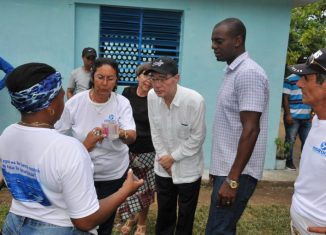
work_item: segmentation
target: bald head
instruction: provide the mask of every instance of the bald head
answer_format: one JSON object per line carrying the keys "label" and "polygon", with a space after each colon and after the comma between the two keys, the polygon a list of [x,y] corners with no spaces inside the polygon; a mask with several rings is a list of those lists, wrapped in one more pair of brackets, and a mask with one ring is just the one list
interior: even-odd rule
{"label": "bald head", "polygon": [[242,39],[242,43],[243,45],[245,44],[246,34],[246,28],[242,21],[236,18],[227,18],[222,21],[218,23],[214,26],[214,30],[215,29],[220,26],[223,25],[227,26],[232,37],[236,37],[236,36],[240,35]]}

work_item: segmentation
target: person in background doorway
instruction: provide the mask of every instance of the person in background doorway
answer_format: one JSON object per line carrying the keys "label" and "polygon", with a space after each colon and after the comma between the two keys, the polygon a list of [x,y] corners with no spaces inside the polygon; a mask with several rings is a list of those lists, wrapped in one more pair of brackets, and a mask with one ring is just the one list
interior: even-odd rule
{"label": "person in background doorway", "polygon": [[136,193],[129,197],[127,199],[118,209],[118,213],[123,220],[127,220],[121,229],[122,234],[129,234],[135,224],[137,224],[137,228],[134,235],[145,235],[146,231],[146,222],[149,209],[151,203],[154,202],[155,184],[154,164],[155,152],[151,137],[149,120],[148,118],[147,97],[148,93],[152,86],[148,76],[144,74],[150,67],[150,63],[144,63],[137,68],[136,73],[138,84],[136,87],[128,87],[123,90],[122,95],[126,97],[130,102],[133,111],[133,115],[136,125],[136,129],[137,135],[135,143],[129,145],[129,158],[130,162],[129,166],[133,171],[136,177],[144,180],[144,185],[140,187]]}
{"label": "person in background doorway", "polygon": [[69,79],[67,90],[67,99],[70,99],[73,95],[85,90],[87,90],[90,88],[89,85],[91,77],[91,69],[97,56],[96,50],[93,48],[88,47],[83,49],[82,54],[83,66],[73,70]]}
{"label": "person in background doorway", "polygon": [[[296,85],[300,78],[297,74],[292,74],[284,80],[283,91],[283,102],[284,116],[285,138],[285,142],[289,143],[289,148],[287,157],[286,164],[287,169],[291,170],[295,170],[296,168],[293,162],[293,146],[295,141],[298,134],[301,142],[301,151],[307,136],[311,127],[311,107],[307,104],[303,104],[302,99],[302,94],[301,89]],[[306,62],[307,57],[301,56],[297,62],[298,64]]]}
{"label": "person in background doorway", "polygon": [[326,47],[312,54],[307,60],[306,63],[293,65],[288,67],[291,72],[300,76],[300,80],[297,82],[297,86],[302,90],[302,97],[303,103],[310,105],[316,114],[313,118],[312,122],[312,126],[304,145],[302,151],[299,169],[299,174],[294,185],[294,193],[292,199],[292,203],[290,211],[291,217],[291,227],[292,235],[301,234],[299,235],[317,234],[319,233],[326,234],[326,186],[325,182],[326,174],[326,88]]}
{"label": "person in background doorway", "polygon": [[233,18],[227,18],[214,26],[211,38],[213,50],[217,61],[227,62],[223,83],[218,94],[213,129],[212,152],[210,170],[210,177],[213,183],[213,189],[211,197],[210,211],[206,228],[206,235],[235,235],[237,223],[246,207],[248,201],[255,190],[257,182],[262,176],[267,143],[267,127],[269,92],[269,86],[267,77],[263,68],[250,58],[248,53],[245,49],[246,29],[244,25],[239,19]]}

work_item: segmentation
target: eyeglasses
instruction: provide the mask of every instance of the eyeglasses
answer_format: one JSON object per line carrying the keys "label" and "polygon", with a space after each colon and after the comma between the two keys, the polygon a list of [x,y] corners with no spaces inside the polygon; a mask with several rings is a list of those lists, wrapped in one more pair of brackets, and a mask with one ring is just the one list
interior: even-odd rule
{"label": "eyeglasses", "polygon": [[142,77],[146,80],[150,79],[149,78],[149,75],[148,74],[144,74],[147,72],[143,72],[139,74],[138,77]]}
{"label": "eyeglasses", "polygon": [[117,76],[115,75],[104,76],[102,75],[95,75],[94,77],[97,79],[104,81],[104,80],[109,81],[115,81],[117,80]]}
{"label": "eyeglasses", "polygon": [[308,59],[306,63],[308,66],[312,65],[316,65],[325,71],[326,71],[326,68],[316,61],[314,55],[311,55]]}
{"label": "eyeglasses", "polygon": [[148,74],[148,77],[150,81],[154,83],[155,82],[162,83],[171,78],[175,76],[160,75],[156,76],[155,76],[152,74]]}

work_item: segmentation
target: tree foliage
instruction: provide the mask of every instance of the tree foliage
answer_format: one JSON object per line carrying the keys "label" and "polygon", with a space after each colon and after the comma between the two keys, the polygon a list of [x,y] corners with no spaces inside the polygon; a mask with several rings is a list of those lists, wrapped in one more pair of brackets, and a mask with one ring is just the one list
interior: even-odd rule
{"label": "tree foliage", "polygon": [[314,3],[309,4],[301,7],[294,8],[292,11],[289,39],[288,49],[287,56],[287,64],[295,64],[297,60],[301,55],[308,56],[319,49],[326,47],[326,0],[321,0]]}

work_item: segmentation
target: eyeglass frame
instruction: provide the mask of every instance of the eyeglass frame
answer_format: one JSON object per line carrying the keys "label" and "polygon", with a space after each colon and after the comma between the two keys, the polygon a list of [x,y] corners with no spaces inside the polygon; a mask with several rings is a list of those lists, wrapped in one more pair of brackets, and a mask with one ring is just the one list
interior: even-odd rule
{"label": "eyeglass frame", "polygon": [[[153,82],[157,82],[162,83],[166,81],[175,76],[175,75],[168,74],[163,77],[165,78],[161,78],[164,76],[159,76],[162,77],[157,79],[153,79],[155,76],[151,73],[148,74],[144,76],[147,76],[149,80],[153,83]],[[168,76],[169,75],[171,76]]]}
{"label": "eyeglass frame", "polygon": [[307,59],[306,63],[308,66],[312,65],[316,65],[320,67],[322,70],[326,71],[326,68],[319,63],[315,60],[316,58],[312,55]]}

